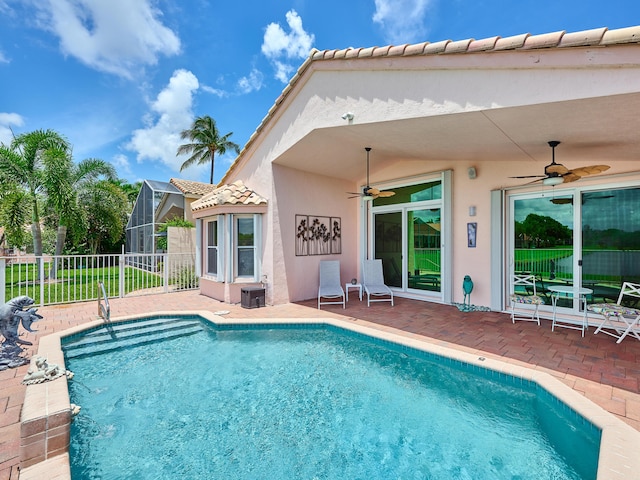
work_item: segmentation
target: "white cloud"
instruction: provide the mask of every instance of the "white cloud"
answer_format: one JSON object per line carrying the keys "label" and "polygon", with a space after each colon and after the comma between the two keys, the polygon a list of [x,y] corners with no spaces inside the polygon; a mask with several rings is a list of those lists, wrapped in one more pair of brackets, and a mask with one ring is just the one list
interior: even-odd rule
{"label": "white cloud", "polygon": [[291,32],[286,33],[279,24],[275,23],[269,24],[266,29],[263,42],[261,49],[263,54],[271,61],[276,71],[275,77],[284,83],[288,82],[291,73],[295,67],[286,61],[301,59],[309,55],[315,38],[314,34],[309,34],[303,29],[302,20],[294,9],[286,13],[286,20]]}
{"label": "white cloud", "polygon": [[132,72],[144,65],[155,65],[159,55],[176,55],[180,50],[180,40],[170,29],[163,25],[159,19],[162,13],[151,5],[150,0],[111,0],[107,2],[100,0],[50,0],[33,4],[40,9],[39,22],[46,29],[54,33],[60,40],[60,47],[64,54],[70,55],[92,68],[128,78],[132,77]]}
{"label": "white cloud", "polygon": [[429,8],[434,0],[375,0],[376,10],[373,17],[373,21],[377,23],[382,27],[386,41],[392,44],[396,45],[424,40],[426,35],[425,18]]}
{"label": "white cloud", "polygon": [[147,116],[147,127],[133,131],[131,140],[124,147],[135,152],[138,163],[142,163],[144,160],[159,161],[177,172],[184,160],[175,156],[177,149],[183,142],[180,138],[180,132],[190,127],[193,120],[192,106],[194,93],[199,87],[199,81],[192,72],[185,70],[176,70],[170,80],[169,83],[158,95],[156,99],[150,106],[151,110]]}
{"label": "white cloud", "polygon": [[249,75],[241,78],[238,82],[238,87],[241,93],[249,93],[253,91],[257,91],[261,89],[263,84],[263,76],[262,72],[254,68]]}
{"label": "white cloud", "polygon": [[111,162],[116,169],[119,178],[126,178],[128,179],[134,176],[129,160],[127,156],[122,154],[117,154],[112,158]]}
{"label": "white cloud", "polygon": [[1,50],[0,53],[0,63],[9,63],[9,60]]}
{"label": "white cloud", "polygon": [[13,134],[11,128],[13,126],[20,127],[24,125],[24,120],[19,114],[13,113],[6,113],[0,112],[0,142],[6,145],[10,144],[13,138]]}
{"label": "white cloud", "polygon": [[205,85],[201,85],[201,89],[205,92],[212,94],[220,98],[224,98],[229,96],[228,92],[224,90],[218,89]]}

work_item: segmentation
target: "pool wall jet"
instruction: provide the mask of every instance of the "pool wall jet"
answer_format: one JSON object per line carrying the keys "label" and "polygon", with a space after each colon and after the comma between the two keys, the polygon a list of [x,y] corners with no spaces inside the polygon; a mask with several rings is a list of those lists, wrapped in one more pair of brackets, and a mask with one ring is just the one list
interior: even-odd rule
{"label": "pool wall jet", "polygon": [[[319,324],[328,325],[461,362],[476,368],[533,382],[588,421],[601,430],[601,436],[597,478],[601,480],[618,479],[637,479],[640,471],[640,458],[636,451],[640,441],[640,432],[589,400],[550,374],[517,364],[503,361],[479,350],[463,349],[453,344],[358,320],[340,320],[327,318],[305,319],[236,319],[226,318],[202,311],[193,311],[180,314],[190,316],[196,315],[217,325]],[[20,480],[39,480],[43,478],[70,479],[69,455],[70,427],[73,418],[66,374],[54,380],[27,386],[21,421],[21,469]],[[63,338],[105,325],[102,321],[95,321],[65,331],[42,337],[39,344],[38,356],[46,358],[50,364],[56,364],[64,368],[64,356],[61,346]],[[145,318],[168,315],[176,317],[175,312],[156,312],[152,315],[123,317],[111,320],[114,323],[141,320]]]}

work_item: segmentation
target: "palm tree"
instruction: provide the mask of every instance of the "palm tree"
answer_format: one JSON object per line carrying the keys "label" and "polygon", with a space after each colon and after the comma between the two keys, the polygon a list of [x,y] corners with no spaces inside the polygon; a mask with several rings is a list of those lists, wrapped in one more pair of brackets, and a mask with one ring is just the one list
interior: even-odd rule
{"label": "palm tree", "polygon": [[[15,136],[9,146],[0,145],[0,175],[18,187],[24,190],[26,199],[29,205],[31,213],[31,227],[33,238],[34,254],[38,260],[42,255],[42,241],[38,200],[44,186],[44,176],[42,163],[45,152],[60,151],[68,150],[68,142],[59,134],[52,130],[38,130]],[[27,212],[22,204],[23,212]],[[21,206],[14,203],[15,207]]]}
{"label": "palm tree", "polygon": [[181,140],[189,139],[191,143],[184,144],[178,147],[176,155],[192,154],[181,166],[180,171],[182,171],[195,163],[202,164],[211,163],[210,183],[213,184],[214,164],[214,159],[215,153],[224,154],[230,149],[239,154],[240,150],[239,146],[235,143],[230,141],[229,138],[233,133],[231,132],[221,137],[217,128],[216,123],[210,116],[202,116],[195,119],[190,129],[183,130],[181,133]]}
{"label": "palm tree", "polygon": [[[58,222],[55,247],[55,258],[61,256],[63,251],[69,225],[82,216],[78,201],[78,197],[80,193],[102,177],[108,180],[113,180],[117,177],[115,169],[111,164],[100,159],[91,158],[83,160],[77,164],[74,163],[71,156],[67,151],[54,150],[46,153],[43,157],[44,172],[43,181],[48,203],[58,217]],[[51,265],[50,277],[55,278],[59,259]]]}
{"label": "palm tree", "polygon": [[10,246],[23,248],[27,240],[27,236],[24,227],[27,222],[29,214],[29,204],[24,190],[13,182],[3,178],[0,178],[2,185],[0,192],[0,223],[4,228],[5,239]]}

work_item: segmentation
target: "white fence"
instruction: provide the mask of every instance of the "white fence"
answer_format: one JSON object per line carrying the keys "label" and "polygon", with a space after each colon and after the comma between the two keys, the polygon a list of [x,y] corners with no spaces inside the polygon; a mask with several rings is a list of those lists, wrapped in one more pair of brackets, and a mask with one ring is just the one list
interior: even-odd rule
{"label": "white fence", "polygon": [[46,305],[88,301],[97,299],[102,295],[98,282],[102,282],[109,298],[198,289],[199,283],[194,254],[111,254],[107,255],[84,255],[0,257],[0,305],[17,296],[26,295],[34,299],[37,305]]}

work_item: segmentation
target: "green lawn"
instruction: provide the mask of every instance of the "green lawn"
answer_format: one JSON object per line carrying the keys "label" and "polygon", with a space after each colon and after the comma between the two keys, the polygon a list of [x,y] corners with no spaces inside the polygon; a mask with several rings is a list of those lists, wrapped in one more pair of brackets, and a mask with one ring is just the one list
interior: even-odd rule
{"label": "green lawn", "polygon": [[[104,268],[78,268],[67,270],[58,270],[56,279],[45,278],[44,289],[44,303],[46,304],[93,300],[98,298],[100,294],[98,282],[103,282],[108,296],[113,297],[120,296],[120,268],[116,266]],[[26,295],[34,299],[37,304],[41,303],[41,284],[36,278],[36,264],[15,264],[7,267],[5,273],[5,301],[20,295]],[[124,266],[124,294],[143,289],[163,286],[163,279],[162,274],[151,273],[134,267]],[[48,278],[50,264],[45,262],[45,271]]]}

